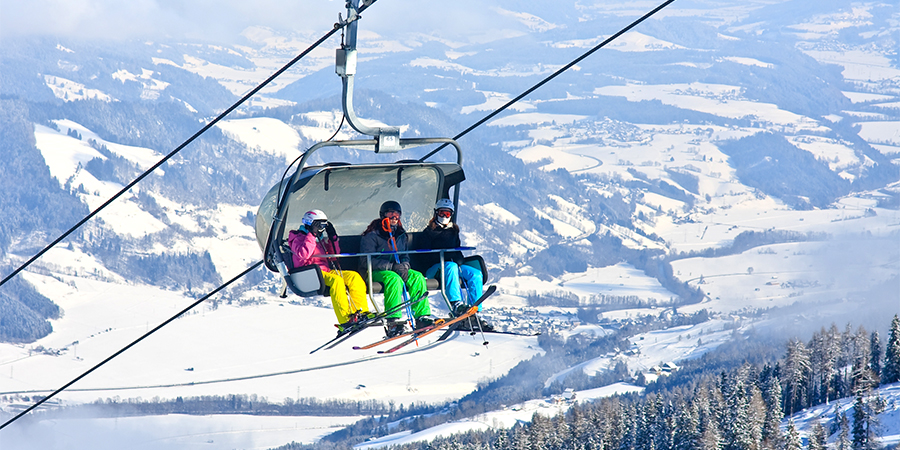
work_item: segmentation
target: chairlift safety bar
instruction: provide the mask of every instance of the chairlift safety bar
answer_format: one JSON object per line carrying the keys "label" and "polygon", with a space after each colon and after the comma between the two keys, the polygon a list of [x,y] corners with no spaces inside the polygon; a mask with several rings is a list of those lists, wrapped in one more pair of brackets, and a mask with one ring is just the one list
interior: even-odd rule
{"label": "chairlift safety bar", "polygon": [[475,250],[475,247],[456,247],[445,249],[427,249],[400,251],[388,251],[368,253],[349,253],[327,254],[315,254],[310,257],[329,258],[366,257],[367,267],[367,282],[369,299],[378,312],[380,312],[374,299],[374,295],[371,288],[372,284],[372,264],[371,260],[372,256],[378,256],[398,254],[440,253],[440,266],[441,280],[439,284],[442,297],[448,307],[452,312],[452,306],[446,293],[445,258],[445,253],[453,251],[464,251]]}

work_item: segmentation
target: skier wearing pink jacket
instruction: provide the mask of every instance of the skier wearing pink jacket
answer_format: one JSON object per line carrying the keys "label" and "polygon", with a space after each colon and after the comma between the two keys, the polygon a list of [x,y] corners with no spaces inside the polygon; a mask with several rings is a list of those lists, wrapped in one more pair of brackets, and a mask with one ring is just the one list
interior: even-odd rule
{"label": "skier wearing pink jacket", "polygon": [[320,265],[325,285],[329,287],[333,307],[341,330],[365,317],[369,312],[365,284],[361,276],[356,271],[342,270],[333,258],[315,257],[311,255],[334,254],[340,253],[339,239],[333,226],[321,210],[310,210],[303,215],[302,224],[298,230],[290,231],[288,241],[293,254],[292,259],[295,268],[311,264]]}

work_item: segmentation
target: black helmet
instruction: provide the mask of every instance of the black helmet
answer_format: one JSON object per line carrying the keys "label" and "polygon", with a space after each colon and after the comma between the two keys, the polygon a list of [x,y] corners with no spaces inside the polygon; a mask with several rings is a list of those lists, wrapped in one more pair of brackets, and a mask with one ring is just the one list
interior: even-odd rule
{"label": "black helmet", "polygon": [[389,211],[395,211],[402,214],[401,206],[398,202],[394,201],[386,201],[381,205],[379,214],[381,218],[385,217],[385,213]]}

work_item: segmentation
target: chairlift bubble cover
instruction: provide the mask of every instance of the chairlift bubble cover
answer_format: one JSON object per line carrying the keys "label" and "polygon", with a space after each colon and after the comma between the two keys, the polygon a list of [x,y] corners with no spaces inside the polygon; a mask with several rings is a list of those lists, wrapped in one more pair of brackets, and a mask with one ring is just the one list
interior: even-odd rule
{"label": "chairlift bubble cover", "polygon": [[302,222],[303,213],[311,209],[321,209],[329,218],[339,235],[361,235],[372,220],[379,218],[379,206],[388,199],[401,203],[404,212],[401,219],[404,229],[411,231],[423,229],[431,218],[434,203],[437,199],[446,197],[450,188],[465,179],[461,169],[456,163],[418,163],[414,164],[355,165],[331,167],[309,167],[300,174],[290,186],[283,187],[286,197],[282,212],[277,211],[277,205],[279,185],[275,185],[264,197],[256,217],[256,239],[266,258],[266,265],[271,270],[276,270],[270,254],[265,251],[274,218],[280,214],[285,221],[277,230],[282,241],[286,240],[290,231],[298,229]]}

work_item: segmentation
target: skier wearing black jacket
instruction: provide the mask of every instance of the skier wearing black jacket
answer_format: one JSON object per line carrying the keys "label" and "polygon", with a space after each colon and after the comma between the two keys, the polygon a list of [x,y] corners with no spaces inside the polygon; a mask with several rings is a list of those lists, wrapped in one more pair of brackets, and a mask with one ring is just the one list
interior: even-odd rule
{"label": "skier wearing black jacket", "polygon": [[[454,309],[454,314],[459,315],[476,302],[482,294],[483,278],[481,270],[461,263],[463,258],[461,252],[445,252],[445,261],[444,272],[446,277],[445,284],[447,296]],[[417,240],[417,247],[425,249],[443,249],[461,247],[459,226],[451,221],[454,210],[454,204],[448,199],[441,199],[435,204],[434,215]],[[436,253],[427,253],[422,255],[423,266],[429,267],[424,274],[428,278],[437,278],[440,271],[440,256]],[[460,280],[466,285],[466,301],[462,299]],[[483,328],[487,327],[487,323],[483,323]]]}

